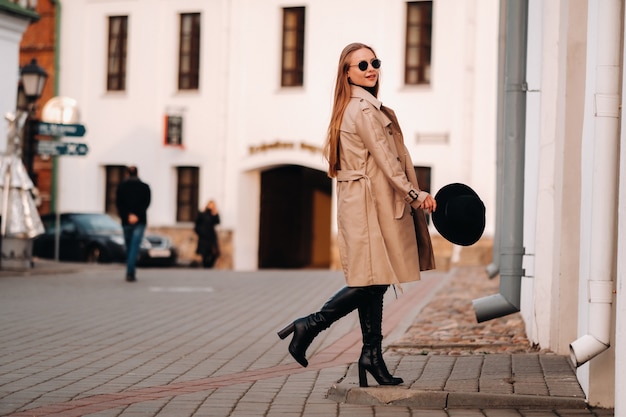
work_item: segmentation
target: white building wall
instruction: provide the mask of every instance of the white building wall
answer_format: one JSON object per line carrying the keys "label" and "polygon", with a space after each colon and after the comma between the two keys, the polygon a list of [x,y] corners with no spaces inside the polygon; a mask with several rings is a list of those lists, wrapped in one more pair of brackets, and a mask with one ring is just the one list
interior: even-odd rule
{"label": "white building wall", "polygon": [[[233,45],[241,45],[241,53],[232,59],[233,89],[228,100],[233,100],[232,131],[237,131],[240,165],[246,169],[256,169],[306,158],[306,166],[326,170],[321,153],[297,156],[298,152],[274,150],[250,156],[248,147],[279,142],[312,144],[319,147],[323,145],[332,103],[332,98],[339,55],[345,45],[357,41],[372,46],[383,63],[379,96],[384,103],[396,111],[402,127],[407,145],[416,165],[433,166],[432,187],[434,191],[451,182],[465,182],[475,188],[488,207],[493,208],[495,199],[495,118],[498,2],[439,1],[435,3],[433,29],[432,83],[428,86],[405,86],[403,81],[405,1],[361,1],[356,9],[352,3],[319,0],[306,7],[305,74],[304,87],[280,89],[280,48],[282,7],[302,5],[298,3],[239,1],[233,31]],[[236,233],[237,246],[257,238],[254,228]],[[258,216],[258,207],[239,203],[246,212],[239,215],[237,224],[246,221],[245,216]],[[493,234],[494,210],[487,209],[487,235]],[[240,254],[240,259],[250,260],[257,254],[252,250],[247,254]],[[239,119],[233,115],[246,115]]]}
{"label": "white building wall", "polygon": [[[575,333],[575,326],[570,318],[575,316],[576,306],[578,267],[571,259],[578,259],[578,250],[580,214],[580,200],[576,195],[580,187],[580,151],[583,99],[581,91],[584,84],[584,72],[576,58],[585,53],[584,45],[586,12],[585,7],[573,8],[568,1],[530,2],[531,10],[529,25],[529,84],[526,143],[525,222],[525,269],[523,314],[526,320],[528,336],[533,342],[561,354],[569,353],[568,343]],[[576,39],[570,32],[574,26],[581,39]],[[582,22],[576,21],[582,15]]]}
{"label": "white building wall", "polygon": [[[623,116],[620,121],[620,142],[619,173],[617,229],[616,233],[617,243],[617,259],[615,295],[616,304],[615,315],[615,358],[622,358],[626,357],[626,121]],[[614,388],[615,396],[615,416],[626,415],[626,397],[620,394],[626,392],[626,360],[615,360],[615,384]],[[626,55],[623,54],[621,62],[622,68],[621,74],[622,86],[626,81]],[[622,110],[626,105],[626,99],[622,87],[621,104]],[[626,7],[622,6],[622,19],[626,22]],[[626,45],[626,32],[622,31],[622,45]]]}
{"label": "white building wall", "polygon": [[[618,48],[614,38],[617,28],[624,21],[617,11],[624,7],[622,1],[603,2],[591,0],[578,2],[531,0],[529,24],[529,93],[527,121],[525,233],[525,260],[526,276],[523,280],[523,296],[522,311],[529,338],[542,348],[568,355],[570,344],[578,337],[595,332],[611,334],[611,343],[619,348],[625,341],[618,334],[614,340],[615,319],[607,317],[605,322],[592,322],[590,300],[597,302],[608,295],[589,292],[590,283],[615,279],[616,203],[615,193],[617,188],[617,136],[607,126],[614,126],[617,121],[617,109],[607,114],[606,108],[599,107],[605,94],[614,98],[615,90],[605,91],[600,86],[612,85],[619,63],[605,60],[607,56],[620,56],[615,49],[601,51],[600,48]],[[615,353],[612,348],[599,354],[578,369],[579,380],[592,406],[613,407],[618,389],[615,382]]]}
{"label": "white building wall", "polygon": [[563,93],[563,75],[560,71],[566,42],[562,37],[563,24],[560,19],[561,1],[543,2],[544,21],[542,42],[541,95],[538,109],[540,113],[537,138],[527,135],[527,141],[537,140],[538,144],[536,148],[539,154],[534,155],[530,154],[526,155],[526,161],[537,163],[536,213],[542,213],[536,216],[537,235],[534,244],[535,254],[534,269],[534,312],[532,338],[540,345],[550,348],[550,336],[551,326],[545,324],[552,319],[551,303],[538,302],[538,300],[551,300],[554,295],[553,286],[556,268],[554,256],[558,249],[555,245],[555,233],[558,226],[553,223],[558,219],[557,195],[555,172],[558,168],[555,159],[563,120],[557,116],[558,103]]}
{"label": "white building wall", "polygon": [[[432,167],[432,191],[452,182],[464,182],[475,188],[487,206],[486,236],[493,235],[495,207],[495,137],[498,16],[498,0],[440,0],[434,3],[432,79],[431,86],[404,86],[405,1],[343,1],[321,0],[308,4],[293,1],[263,0],[178,0],[113,0],[105,2],[67,0],[63,3],[60,86],[61,94],[78,99],[87,133],[84,138],[90,149],[86,157],[60,157],[59,209],[101,211],[104,206],[104,165],[137,164],[140,176],[153,187],[153,202],[148,213],[151,226],[175,225],[175,167],[185,165],[200,166],[200,201],[215,197],[221,210],[222,227],[234,231],[235,269],[255,269],[258,249],[259,171],[276,165],[297,164],[326,171],[326,165],[321,153],[331,108],[336,68],[341,50],[348,43],[357,41],[372,45],[383,62],[380,98],[397,113],[415,164]],[[306,6],[305,78],[303,87],[280,88],[282,7]],[[201,80],[198,92],[178,92],[176,78],[178,59],[178,14],[182,12],[202,12]],[[106,91],[107,16],[129,15],[127,90],[120,93]],[[163,146],[163,116],[170,111],[184,114],[184,149]],[[269,146],[278,142],[294,145],[291,150]]]}
{"label": "white building wall", "polygon": [[[225,36],[224,1],[193,1],[177,2],[130,1],[90,2],[74,0],[64,2],[62,26],[60,89],[62,94],[77,99],[82,111],[82,122],[88,128],[84,139],[89,146],[89,154],[85,157],[60,157],[60,178],[59,201],[61,210],[78,210],[101,211],[104,206],[104,165],[137,164],[141,177],[153,187],[153,201],[148,213],[151,226],[172,225],[175,218],[176,166],[200,166],[200,201],[211,198],[222,201],[225,193],[223,182],[225,167],[225,97],[227,86],[223,79],[227,69]],[[178,92],[177,87],[179,12],[202,12],[201,68],[200,91]],[[127,87],[123,92],[106,92],[106,65],[108,16],[129,15]],[[164,118],[167,113],[184,115],[184,148],[163,145]]]}
{"label": "white building wall", "polygon": [[542,78],[541,74],[543,58],[543,27],[544,21],[543,0],[530,0],[528,9],[527,56],[527,73],[528,93],[526,97],[526,127],[524,193],[524,206],[523,245],[525,252],[523,263],[524,274],[522,278],[521,297],[521,311],[526,327],[527,338],[534,344],[539,344],[538,324],[535,319],[534,298],[535,255],[536,251],[535,247],[537,234],[537,200],[539,181],[539,165],[538,156],[540,147],[541,105]]}
{"label": "white building wall", "polygon": [[[619,176],[618,209],[617,250],[616,307],[615,356],[623,359],[626,355],[626,125],[625,120],[622,116],[621,122]],[[626,392],[626,361],[620,360],[615,362],[615,382],[614,393],[620,393]],[[626,398],[622,395],[615,395],[615,416],[626,414]],[[622,56],[622,86],[626,80],[626,56]],[[621,102],[622,109],[626,106],[626,97],[622,93]],[[626,8],[622,11],[624,20],[626,21]],[[626,33],[622,33],[622,42],[626,41]]]}

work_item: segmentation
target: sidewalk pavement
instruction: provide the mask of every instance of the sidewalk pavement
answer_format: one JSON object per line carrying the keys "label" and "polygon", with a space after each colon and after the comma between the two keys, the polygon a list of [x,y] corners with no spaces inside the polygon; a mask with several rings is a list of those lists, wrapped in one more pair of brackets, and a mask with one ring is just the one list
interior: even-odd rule
{"label": "sidewalk pavement", "polygon": [[[410,287],[404,295],[386,305],[383,326],[391,328],[390,334],[385,334],[385,360],[392,374],[404,377],[404,383],[396,387],[377,387],[370,376],[370,388],[359,388],[356,364],[349,365],[344,376],[327,385],[327,399],[339,403],[337,415],[341,414],[341,404],[354,404],[374,406],[399,406],[426,411],[419,416],[531,416],[536,417],[559,416],[586,416],[607,417],[615,415],[613,409],[590,408],[567,357],[537,350],[525,339],[523,323],[518,314],[484,323],[478,324],[472,316],[471,299],[497,292],[497,280],[488,280],[481,267],[459,267],[445,273],[435,272],[437,278],[424,280],[425,286]],[[353,360],[355,347],[359,346],[360,332],[356,329],[329,346],[325,346],[311,355],[309,370],[321,369]],[[0,276],[59,274],[78,272],[86,265],[36,260],[33,268],[25,271],[0,271]],[[200,380],[196,383],[183,383],[179,388],[193,393],[204,388],[198,384],[205,383],[212,387],[219,378]],[[306,370],[290,364],[272,368],[275,374],[286,373],[296,375]],[[428,285],[433,286],[432,296],[420,298],[427,290]],[[453,410],[467,409],[467,414],[455,414]],[[177,389],[174,385],[163,385],[171,392]],[[251,377],[247,374],[240,374],[244,381]],[[151,391],[149,395],[165,395]],[[345,355],[350,344],[350,355]],[[110,267],[119,270],[119,265]],[[288,390],[288,385],[280,390]]]}
{"label": "sidewalk pavement", "polygon": [[591,409],[586,402],[585,394],[578,382],[575,371],[568,357],[540,350],[527,341],[524,324],[520,313],[482,323],[476,323],[472,300],[498,292],[499,279],[490,280],[483,267],[467,266],[455,268],[442,277],[440,287],[431,300],[425,305],[400,337],[389,342],[385,356],[390,370],[395,375],[405,377],[404,385],[393,387],[358,388],[358,366],[351,364],[346,378],[329,388],[328,397],[339,402],[378,405],[382,404],[414,407],[420,409],[503,409],[556,411],[559,416],[576,415],[613,416],[613,409]]}
{"label": "sidewalk pavement", "polygon": [[[385,387],[359,388],[356,366],[351,366],[348,375],[350,383],[338,383],[330,388],[328,398],[339,402],[374,405],[387,405],[408,406],[419,409],[492,409],[577,410],[587,409],[585,397],[567,360],[561,356],[533,354],[497,354],[453,357],[447,356],[409,356],[401,359],[395,371],[396,375],[411,375],[410,379],[405,377],[404,385],[397,387]],[[610,411],[597,411],[588,415],[613,415]]]}
{"label": "sidewalk pavement", "polygon": [[[0,277],[31,276],[43,275],[64,274],[75,273],[90,267],[94,264],[67,262],[59,262],[52,260],[35,258],[32,263],[32,268],[20,268],[12,269],[3,268],[0,261]],[[119,269],[119,264],[97,264],[98,268],[108,269],[106,268]]]}

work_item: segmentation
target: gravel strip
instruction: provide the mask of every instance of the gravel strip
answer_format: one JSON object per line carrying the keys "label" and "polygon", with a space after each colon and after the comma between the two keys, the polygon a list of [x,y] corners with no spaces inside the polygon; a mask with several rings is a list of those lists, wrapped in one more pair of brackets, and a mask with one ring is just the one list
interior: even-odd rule
{"label": "gravel strip", "polygon": [[530,343],[526,336],[525,325],[520,312],[481,323],[477,322],[472,302],[475,299],[494,294],[499,293],[499,277],[489,279],[484,266],[463,266],[453,268],[447,285],[443,286],[416,318],[403,337],[392,344],[388,346],[389,350],[402,354],[445,355],[466,355],[492,353],[520,353],[539,352],[538,348]]}

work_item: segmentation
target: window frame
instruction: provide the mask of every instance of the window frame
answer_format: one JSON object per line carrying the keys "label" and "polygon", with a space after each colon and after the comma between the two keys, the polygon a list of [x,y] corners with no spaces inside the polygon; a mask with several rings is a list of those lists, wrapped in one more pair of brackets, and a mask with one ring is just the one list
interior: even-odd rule
{"label": "window frame", "polygon": [[[427,85],[431,83],[432,34],[433,18],[433,0],[420,0],[406,3],[406,22],[405,45],[405,64],[404,79],[405,85]],[[416,15],[417,19],[413,20]]]}
{"label": "window frame", "polygon": [[164,117],[164,135],[163,142],[165,146],[168,146],[184,148],[183,136],[184,118],[181,114],[166,114]]}
{"label": "window frame", "polygon": [[[128,15],[116,15],[114,16],[108,16],[108,34],[107,57],[107,80],[106,85],[107,91],[126,91],[127,58],[128,38]],[[114,23],[119,22],[120,27],[116,29]]]}
{"label": "window frame", "polygon": [[198,90],[200,83],[200,62],[201,40],[201,19],[202,17],[200,12],[195,12],[191,13],[179,13],[179,40],[178,63],[178,91]]}
{"label": "window frame", "polygon": [[[199,212],[199,178],[200,168],[196,166],[178,166],[176,169],[176,222],[194,222]],[[189,179],[183,177],[185,173],[191,174]]]}
{"label": "window frame", "polygon": [[283,8],[282,34],[281,59],[281,87],[300,87],[304,85],[304,59],[305,37],[305,24],[306,8],[302,6],[300,7],[287,7]]}
{"label": "window frame", "polygon": [[104,212],[114,216],[118,216],[116,202],[116,194],[118,186],[125,179],[126,165],[105,165],[105,183],[104,206]]}
{"label": "window frame", "polygon": [[432,168],[428,166],[414,166],[414,169],[420,190],[425,191],[429,193],[431,192]]}

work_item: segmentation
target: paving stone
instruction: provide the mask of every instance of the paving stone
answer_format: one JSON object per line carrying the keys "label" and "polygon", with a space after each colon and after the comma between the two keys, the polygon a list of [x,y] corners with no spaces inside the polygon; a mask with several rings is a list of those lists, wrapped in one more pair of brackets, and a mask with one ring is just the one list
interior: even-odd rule
{"label": "paving stone", "polygon": [[[611,410],[553,410],[523,409],[527,400],[555,406],[550,397],[566,398],[560,405],[584,405],[584,395],[566,358],[537,350],[525,339],[523,322],[518,314],[477,325],[470,300],[497,291],[498,280],[489,280],[480,268],[465,267],[445,273],[425,274],[423,282],[408,284],[397,300],[390,290],[386,297],[384,327],[396,336],[385,338],[385,360],[391,372],[406,379],[400,387],[377,387],[373,380],[367,390],[359,388],[356,363],[360,350],[360,334],[357,314],[350,314],[317,337],[308,352],[310,368],[298,367],[287,352],[288,341],[279,340],[275,331],[295,318],[315,310],[344,283],[340,271],[259,271],[252,273],[175,269],[144,269],[136,286],[124,283],[122,265],[80,265],[73,274],[67,271],[43,275],[13,276],[0,270],[0,415],[19,417],[49,415],[105,417],[172,416],[256,416],[293,417],[338,416],[503,417],[584,416],[611,417]],[[212,291],[153,291],[177,287],[200,289],[210,287]],[[347,388],[336,393],[342,400],[326,398],[331,387]],[[519,395],[523,392],[534,392],[535,396]]]}

